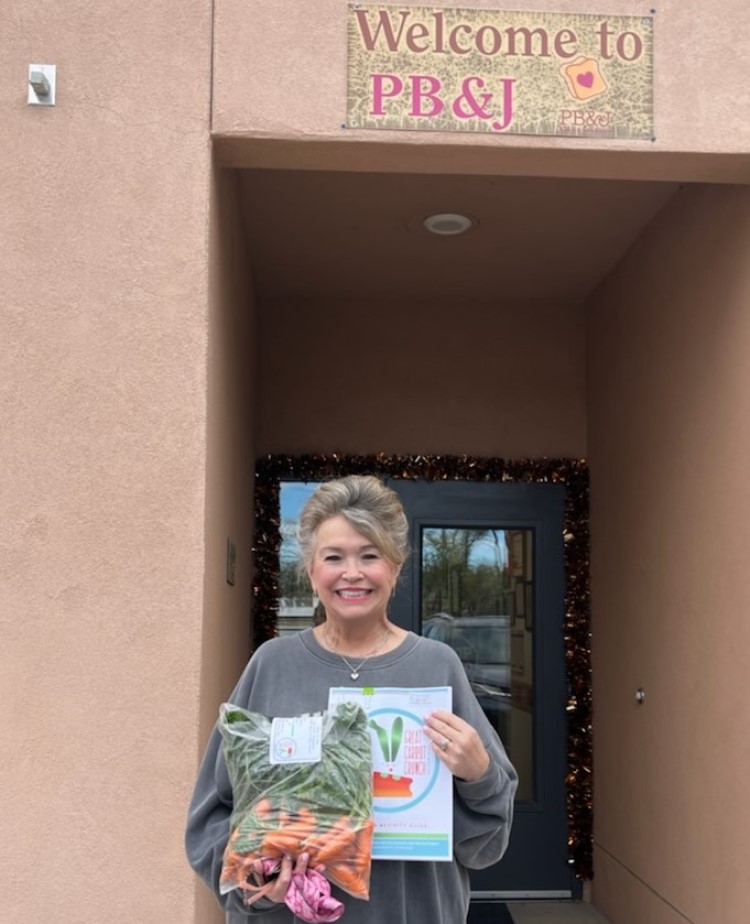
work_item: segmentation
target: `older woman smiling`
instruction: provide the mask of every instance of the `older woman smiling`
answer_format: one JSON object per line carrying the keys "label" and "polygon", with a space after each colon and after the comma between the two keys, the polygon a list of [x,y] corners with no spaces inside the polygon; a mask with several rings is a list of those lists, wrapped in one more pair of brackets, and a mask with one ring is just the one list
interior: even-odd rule
{"label": "older woman smiling", "polygon": [[[372,476],[353,476],[322,484],[307,502],[300,518],[299,539],[306,572],[325,610],[325,620],[314,628],[266,642],[255,652],[231,697],[231,702],[267,716],[293,716],[327,709],[330,689],[355,682],[374,687],[452,687],[454,711],[437,710],[427,718],[424,733],[427,744],[453,775],[454,856],[452,862],[378,860],[373,863],[369,901],[349,901],[346,912],[348,924],[459,924],[466,921],[469,905],[469,869],[486,867],[500,860],[508,843],[517,777],[500,741],[473,694],[458,656],[448,645],[403,630],[388,619],[388,604],[408,553],[408,524],[397,494]],[[242,924],[248,914],[264,924],[290,924],[295,918],[283,903],[294,872],[305,872],[309,857],[284,858],[277,878],[262,900],[248,907],[238,892],[220,895],[219,882],[233,801],[219,734],[215,731],[208,745],[189,812],[186,843],[190,863],[213,890],[227,912],[227,924]]]}

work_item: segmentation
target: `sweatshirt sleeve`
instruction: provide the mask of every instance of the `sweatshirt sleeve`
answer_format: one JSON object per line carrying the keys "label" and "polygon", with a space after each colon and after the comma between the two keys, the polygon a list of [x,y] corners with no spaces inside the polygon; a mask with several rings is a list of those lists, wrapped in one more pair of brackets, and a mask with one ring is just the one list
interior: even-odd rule
{"label": "sweatshirt sleeve", "polygon": [[[232,790],[223,754],[222,740],[218,726],[214,726],[199,771],[188,813],[185,840],[185,847],[188,860],[193,869],[209,887],[223,908],[228,912],[250,915],[267,914],[271,911],[285,908],[284,904],[276,904],[263,898],[250,907],[245,905],[236,890],[223,895],[218,891],[224,851],[230,835],[230,818],[233,805]],[[250,662],[229,701],[236,703],[246,703],[252,680],[253,668]]]}

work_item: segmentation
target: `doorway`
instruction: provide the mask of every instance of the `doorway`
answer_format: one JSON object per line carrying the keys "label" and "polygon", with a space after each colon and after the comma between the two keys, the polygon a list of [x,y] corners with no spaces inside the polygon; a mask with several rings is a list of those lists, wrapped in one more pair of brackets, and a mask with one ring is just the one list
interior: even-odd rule
{"label": "doorway", "polygon": [[498,865],[472,874],[472,895],[476,900],[495,901],[520,896],[547,898],[572,898],[575,884],[568,861],[565,793],[566,759],[566,697],[563,622],[565,580],[563,555],[564,485],[395,480],[387,481],[401,498],[409,520],[412,563],[393,600],[390,616],[403,627],[449,644],[458,653],[479,702],[504,743],[520,776],[509,850]]}
{"label": "doorway", "polygon": [[[590,768],[590,696],[587,669],[574,673],[588,655],[576,647],[587,632],[587,475],[585,463],[567,460],[507,463],[502,460],[416,457],[273,457],[260,460],[256,477],[257,538],[256,639],[293,632],[313,622],[315,603],[295,561],[295,518],[317,482],[344,474],[367,471],[381,476],[400,494],[410,523],[413,557],[392,604],[391,617],[404,628],[443,640],[456,649],[480,701],[511,754],[521,777],[509,852],[497,866],[472,874],[472,923],[479,924],[506,900],[529,898],[577,898],[590,863],[590,790],[580,786]],[[436,476],[451,466],[453,478]],[[570,754],[579,764],[570,766]]]}

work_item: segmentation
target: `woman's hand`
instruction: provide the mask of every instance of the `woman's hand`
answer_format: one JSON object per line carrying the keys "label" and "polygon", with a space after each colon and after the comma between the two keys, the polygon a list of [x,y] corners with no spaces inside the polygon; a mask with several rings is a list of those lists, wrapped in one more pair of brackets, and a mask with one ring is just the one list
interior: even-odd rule
{"label": "woman's hand", "polygon": [[438,709],[426,718],[425,732],[432,742],[434,752],[458,779],[469,781],[477,780],[483,776],[490,763],[490,757],[476,730],[468,723],[456,715],[446,710]]}
{"label": "woman's hand", "polygon": [[[309,855],[303,852],[297,859],[295,864],[290,855],[286,855],[281,861],[275,879],[267,879],[263,860],[254,861],[251,868],[253,878],[257,886],[257,890],[262,892],[262,897],[276,903],[283,903],[292,880],[293,873],[300,873],[304,875],[308,867]],[[252,901],[251,896],[247,897]]]}

